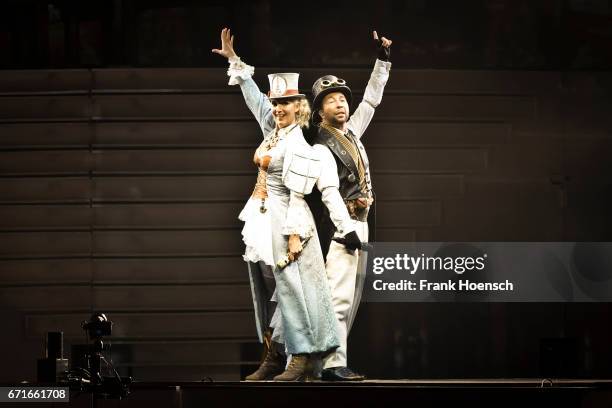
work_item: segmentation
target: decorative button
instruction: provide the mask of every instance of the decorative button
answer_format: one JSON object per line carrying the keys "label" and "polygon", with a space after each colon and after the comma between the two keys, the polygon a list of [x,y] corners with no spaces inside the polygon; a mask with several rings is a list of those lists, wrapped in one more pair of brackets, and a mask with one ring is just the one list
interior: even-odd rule
{"label": "decorative button", "polygon": [[356,179],[355,175],[352,172],[348,177],[349,182],[354,182]]}
{"label": "decorative button", "polygon": [[344,155],[346,155],[346,151],[345,150],[341,150],[341,154]]}

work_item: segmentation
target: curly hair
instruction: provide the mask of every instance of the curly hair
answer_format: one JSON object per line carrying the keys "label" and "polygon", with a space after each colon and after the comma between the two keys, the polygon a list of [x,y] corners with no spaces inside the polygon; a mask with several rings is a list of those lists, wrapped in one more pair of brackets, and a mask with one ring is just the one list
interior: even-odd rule
{"label": "curly hair", "polygon": [[295,101],[299,103],[298,110],[296,113],[296,122],[300,127],[304,128],[308,128],[310,124],[311,110],[309,102],[306,98],[300,98]]}

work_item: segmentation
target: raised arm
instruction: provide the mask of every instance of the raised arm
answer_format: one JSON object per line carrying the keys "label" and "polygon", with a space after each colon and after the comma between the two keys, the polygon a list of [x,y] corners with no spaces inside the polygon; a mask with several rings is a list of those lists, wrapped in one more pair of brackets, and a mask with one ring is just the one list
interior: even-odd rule
{"label": "raised arm", "polygon": [[244,63],[234,50],[234,37],[228,28],[224,28],[221,32],[221,49],[212,49],[212,52],[220,55],[228,59],[229,64],[228,75],[230,78],[229,85],[239,85],[241,89],[244,99],[248,107],[255,117],[261,128],[264,136],[274,129],[275,125],[272,113],[272,106],[268,99],[259,89],[257,85],[252,78],[254,72],[254,68]]}
{"label": "raised arm", "polygon": [[376,62],[364,93],[363,99],[349,120],[347,125],[359,139],[362,136],[370,122],[374,114],[375,108],[380,104],[385,86],[388,79],[391,66],[390,57],[390,49],[392,41],[384,37],[379,39],[377,32],[373,30],[373,37],[378,46]]}

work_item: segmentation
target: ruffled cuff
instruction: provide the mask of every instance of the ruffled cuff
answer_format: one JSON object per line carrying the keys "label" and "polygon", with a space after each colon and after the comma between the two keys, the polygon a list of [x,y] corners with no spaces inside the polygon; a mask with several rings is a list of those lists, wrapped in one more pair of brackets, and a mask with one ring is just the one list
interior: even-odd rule
{"label": "ruffled cuff", "polygon": [[297,234],[303,239],[313,236],[314,232],[313,223],[311,222],[311,217],[305,206],[306,202],[303,202],[301,206],[300,203],[295,203],[296,197],[292,196],[296,193],[291,192],[290,202],[287,211],[286,218],[281,233],[284,235],[290,235]]}
{"label": "ruffled cuff", "polygon": [[230,65],[228,69],[227,73],[230,78],[228,84],[231,85],[236,85],[240,83],[239,79],[240,80],[245,80],[251,78],[254,74],[254,67],[246,64],[237,55],[228,59]]}

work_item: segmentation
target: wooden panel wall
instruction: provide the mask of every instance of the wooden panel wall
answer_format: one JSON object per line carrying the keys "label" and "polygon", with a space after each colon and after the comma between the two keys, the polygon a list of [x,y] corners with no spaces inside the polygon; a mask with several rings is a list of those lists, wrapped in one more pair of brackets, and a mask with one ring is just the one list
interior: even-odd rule
{"label": "wooden panel wall", "polygon": [[[241,366],[255,360],[246,350],[256,342],[250,295],[237,216],[256,179],[250,157],[261,136],[237,88],[228,87],[224,69],[110,69],[106,70],[10,71],[0,72],[0,303],[3,309],[23,313],[23,339],[39,342],[48,330],[64,330],[68,345],[83,341],[80,323],[94,310],[106,311],[115,323],[114,343],[132,347],[129,359],[117,362],[139,379],[238,379]],[[611,119],[610,75],[604,73],[424,71],[393,69],[383,102],[364,140],[371,160],[378,201],[378,239],[382,241],[444,240],[468,241],[505,240],[610,240]],[[369,74],[367,70],[344,69],[337,73],[351,84],[359,101]],[[302,70],[301,84],[305,89],[326,70]],[[256,79],[267,91],[264,73],[275,69],[258,69]]]}

